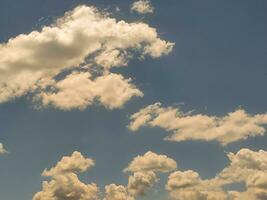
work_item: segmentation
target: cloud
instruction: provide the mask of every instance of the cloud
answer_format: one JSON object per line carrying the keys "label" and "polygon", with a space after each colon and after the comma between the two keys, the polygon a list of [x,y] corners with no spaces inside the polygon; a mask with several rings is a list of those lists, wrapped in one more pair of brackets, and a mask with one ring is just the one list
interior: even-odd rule
{"label": "cloud", "polygon": [[88,184],[88,185],[83,183],[78,179],[77,175],[71,173],[71,174],[60,175],[53,177],[53,180],[49,182],[45,181],[43,183],[43,190],[39,192],[34,195],[33,200],[67,200],[65,199],[72,200],[94,200],[98,199],[98,189],[96,185],[94,184]]}
{"label": "cloud", "polygon": [[130,194],[136,197],[137,196],[141,196],[145,195],[146,191],[152,187],[158,180],[156,175],[153,171],[150,171],[146,172],[136,172],[131,176],[129,177],[128,184],[128,189]]}
{"label": "cloud", "polygon": [[[100,200],[100,193],[99,189],[95,183],[85,184],[78,179],[77,173],[84,172],[94,166],[95,162],[89,158],[85,158],[80,152],[74,151],[71,156],[64,156],[55,166],[50,169],[45,169],[42,174],[42,176],[49,177],[53,180],[49,181],[44,181],[42,185],[42,190],[34,195],[33,200]],[[102,200],[134,200],[139,197],[144,195],[158,180],[156,172],[166,172],[176,169],[176,162],[164,155],[158,155],[149,151],[143,156],[134,158],[131,163],[142,164],[138,160],[147,158],[148,162],[143,162],[143,167],[135,168],[133,174],[129,176],[128,182],[127,186],[117,185],[113,183],[105,186],[105,196]]]}
{"label": "cloud", "polygon": [[[132,84],[129,83],[131,80],[109,72],[112,67],[125,67],[134,56],[143,56],[148,55],[154,58],[166,55],[171,52],[174,44],[170,42],[160,39],[156,29],[151,27],[147,24],[141,22],[135,23],[128,23],[124,21],[118,21],[106,13],[100,11],[94,7],[83,6],[79,6],[68,12],[62,17],[56,20],[54,24],[44,27],[39,31],[33,31],[28,34],[22,34],[10,39],[5,43],[0,44],[0,102],[2,103],[29,94],[40,101],[43,106],[51,105],[61,109],[68,110],[78,108],[83,108],[92,104],[96,100],[100,99],[100,103],[111,109],[120,107],[133,96],[142,96],[140,91]],[[95,87],[102,88],[103,93],[93,96],[82,94],[90,89],[80,90],[78,85],[67,88],[62,91],[55,92],[55,90],[61,90],[60,86],[65,84],[65,88],[70,78],[79,79],[82,72],[88,78],[83,83],[94,84]],[[119,93],[109,93],[108,97],[104,92],[107,82],[111,81],[113,85],[113,79],[116,79],[114,84],[123,88],[118,88]],[[75,100],[71,100],[63,94],[68,93],[75,93]],[[106,103],[110,99],[114,100],[116,104]],[[94,73],[91,71],[97,71],[92,78],[88,73]],[[121,99],[120,94],[124,97]],[[66,104],[66,101],[71,104]]]}
{"label": "cloud", "polygon": [[134,2],[131,7],[131,11],[134,11],[140,14],[154,13],[152,12],[154,12],[154,8],[151,4],[149,0],[139,0],[135,2]]}
{"label": "cloud", "polygon": [[72,200],[95,200],[99,199],[98,194],[98,188],[95,183],[89,184],[82,183],[78,178],[76,173],[85,171],[94,165],[93,160],[83,157],[81,153],[75,151],[70,157],[66,156],[62,158],[62,160],[57,163],[57,165],[49,170],[46,169],[43,173],[43,176],[51,177],[52,181],[44,181],[42,185],[42,190],[34,195],[33,200],[67,200],[65,199]]}
{"label": "cloud", "polygon": [[133,198],[132,196],[128,194],[127,188],[123,187],[125,186],[119,185],[112,184],[105,186],[106,195],[104,199],[105,200],[134,200],[134,196]]}
{"label": "cloud", "polygon": [[225,192],[220,187],[216,187],[216,184],[212,184],[212,181],[208,180],[202,180],[200,176],[197,172],[190,170],[186,171],[177,171],[173,173],[169,176],[168,182],[166,186],[166,189],[170,192],[170,196],[174,199],[176,199],[181,200],[179,199],[188,200],[227,200],[227,196]]}
{"label": "cloud", "polygon": [[57,165],[49,170],[45,169],[42,175],[45,176],[52,176],[69,173],[73,173],[84,172],[95,165],[95,162],[91,159],[86,158],[79,152],[75,151],[71,156],[66,156],[61,159],[62,160],[58,162]]}
{"label": "cloud", "polygon": [[113,74],[109,74],[98,77],[92,81],[92,75],[88,72],[74,72],[66,77],[65,79],[56,83],[53,87],[55,92],[41,92],[38,97],[42,100],[42,104],[46,106],[51,105],[60,109],[65,110],[69,110],[77,108],[82,110],[97,101],[99,102],[109,109],[118,108],[122,107],[126,102],[134,96],[143,96],[143,93],[139,90],[131,83],[131,79],[124,79],[123,75]]}
{"label": "cloud", "polygon": [[1,142],[0,145],[0,155],[3,154],[5,154],[9,152],[5,149],[3,144]]}
{"label": "cloud", "polygon": [[[226,183],[227,182],[239,182],[244,181],[250,185],[256,185],[253,183],[256,183],[258,179],[255,179],[255,176],[258,175],[258,172],[267,172],[267,152],[262,150],[255,152],[248,149],[241,149],[240,151],[235,154],[231,153],[227,154],[230,161],[230,165],[223,170],[220,174],[220,177],[224,179]],[[261,176],[261,178],[267,178],[267,176]]]}
{"label": "cloud", "polygon": [[172,171],[176,169],[177,167],[177,165],[175,161],[165,155],[159,155],[150,151],[149,151],[142,156],[138,156],[135,158],[133,160],[129,165],[124,171],[137,172],[145,172],[149,171],[156,172],[162,172],[164,173]]}
{"label": "cloud", "polygon": [[259,136],[264,135],[265,131],[264,125],[267,125],[267,114],[261,114],[251,115],[242,109],[238,109],[233,112],[228,113],[226,116],[221,117],[198,114],[185,113],[180,110],[180,108],[168,107],[162,107],[160,103],[155,103],[144,108],[130,117],[131,121],[128,127],[130,130],[135,131],[139,130],[142,126],[159,127],[171,132],[172,134],[166,138],[166,140],[173,141],[199,140],[210,141],[215,140],[219,142],[223,145],[226,145],[233,142],[250,137]]}
{"label": "cloud", "polygon": [[[203,180],[198,173],[190,170],[186,171],[177,171],[172,173],[169,177],[166,187],[170,194],[173,199],[194,200],[238,200],[242,199],[247,200],[262,200],[266,199],[267,195],[267,152],[262,150],[258,151],[258,152],[247,149],[241,149],[235,154],[230,152],[228,155],[230,162],[229,166],[226,167],[212,179]],[[246,187],[244,191],[240,191],[230,190],[228,191],[223,188],[228,185],[235,184],[237,183],[245,183]]]}
{"label": "cloud", "polygon": [[[176,162],[164,155],[160,155],[150,152],[145,153],[143,156],[137,156],[129,163],[129,167],[135,165],[144,165],[141,167],[135,167],[129,171],[134,173],[129,175],[127,186],[117,185],[113,183],[105,186],[105,195],[102,200],[134,200],[144,195],[159,181],[158,172],[168,172],[176,170],[169,175],[166,185],[166,189],[169,193],[170,197],[175,200],[241,200],[265,200],[267,196],[267,152],[263,150],[255,151],[248,149],[241,149],[236,153],[228,153],[229,163],[221,172],[217,173],[215,177],[208,179],[203,179],[198,172],[191,170],[182,171],[176,169],[176,163],[170,167],[161,167],[166,166],[166,162]],[[49,170],[45,169],[43,175],[51,178],[51,181],[43,181],[42,190],[34,195],[33,200],[99,200],[101,195],[100,191],[95,183],[85,184],[78,179],[77,173],[84,172],[89,169],[95,164],[93,160],[89,158],[85,158],[80,152],[75,152],[70,156],[65,156],[53,167]],[[230,185],[237,184],[244,183],[245,187],[243,191],[225,189]]]}
{"label": "cloud", "polygon": [[127,187],[130,194],[135,197],[141,196],[145,195],[148,190],[153,187],[154,184],[159,180],[156,173],[158,172],[165,173],[175,170],[177,167],[177,165],[175,161],[165,155],[161,155],[148,151],[148,152],[143,155],[144,156],[139,156],[135,157],[126,169],[124,169],[124,172],[133,172],[133,175],[130,176],[128,180],[128,185]]}

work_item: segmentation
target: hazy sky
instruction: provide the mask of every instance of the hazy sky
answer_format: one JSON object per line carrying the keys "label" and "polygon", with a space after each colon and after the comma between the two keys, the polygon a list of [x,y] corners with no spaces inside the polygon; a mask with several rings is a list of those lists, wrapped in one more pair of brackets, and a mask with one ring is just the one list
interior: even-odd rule
{"label": "hazy sky", "polygon": [[[151,151],[159,155],[165,155],[177,162],[177,168],[156,175],[161,178],[145,196],[139,195],[136,199],[165,200],[175,190],[174,199],[179,200],[180,191],[169,187],[168,191],[164,189],[169,175],[175,171],[194,170],[204,179],[212,179],[224,169],[234,170],[229,165],[229,152],[233,152],[237,157],[243,148],[251,149],[249,152],[263,163],[257,173],[267,171],[267,152],[260,154],[261,150],[267,150],[267,135],[264,135],[267,122],[267,96],[266,92],[267,78],[267,0],[223,0],[151,0],[151,7],[141,11],[133,7],[133,0],[0,0],[0,7],[0,145],[0,186],[0,200],[31,200],[36,193],[42,190],[42,181],[52,179],[40,176],[44,169],[49,169],[57,164],[63,156],[71,156],[74,150],[95,161],[95,166],[79,175],[81,181],[88,184],[94,181],[104,195],[106,185],[113,183],[127,186],[129,175],[140,171],[122,172],[135,157]],[[160,101],[156,109],[139,114],[140,126],[134,130],[128,125],[138,119],[132,115]],[[264,194],[260,197],[250,193],[248,199],[262,200],[267,198],[267,188],[263,188]],[[85,198],[55,198],[51,200],[89,200]],[[242,185],[235,185],[229,189],[244,189]],[[231,118],[232,112],[240,112]],[[249,181],[237,179],[249,185]],[[35,200],[50,200],[43,197]],[[238,195],[234,199],[246,198]],[[7,152],[1,153],[3,147]],[[209,196],[204,200],[211,200]]]}

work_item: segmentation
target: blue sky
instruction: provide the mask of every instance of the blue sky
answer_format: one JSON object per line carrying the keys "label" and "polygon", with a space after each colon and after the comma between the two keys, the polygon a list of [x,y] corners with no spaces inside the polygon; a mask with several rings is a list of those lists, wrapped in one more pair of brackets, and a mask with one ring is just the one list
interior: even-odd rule
{"label": "blue sky", "polygon": [[[150,0],[155,9],[154,14],[142,15],[130,11],[130,7],[133,1],[127,0],[32,0],[0,0],[0,38],[1,44],[7,43],[9,39],[23,33],[28,34],[34,30],[40,30],[45,25],[49,25],[57,18],[63,16],[65,12],[71,10],[80,5],[94,6],[102,10],[106,9],[116,19],[122,19],[128,22],[142,21],[156,28],[160,38],[176,43],[171,53],[158,58],[132,59],[127,67],[115,68],[111,72],[122,74],[126,78],[131,77],[137,88],[144,93],[144,97],[135,97],[126,102],[122,108],[110,110],[101,105],[92,105],[83,110],[75,109],[66,111],[51,107],[39,109],[35,109],[35,104],[29,99],[31,95],[25,95],[0,104],[0,141],[10,153],[0,156],[0,198],[6,200],[30,200],[36,192],[41,190],[42,179],[41,174],[44,169],[52,167],[65,155],[69,155],[74,151],[79,151],[85,156],[93,158],[96,162],[96,166],[80,176],[82,181],[89,182],[95,181],[101,189],[106,185],[112,183],[127,184],[127,174],[121,172],[134,157],[149,151],[167,155],[177,161],[179,170],[191,169],[196,171],[204,178],[212,178],[229,163],[226,152],[236,152],[244,147],[255,151],[267,149],[267,136],[252,137],[223,146],[216,141],[195,141],[171,142],[162,140],[169,134],[165,129],[145,127],[136,132],[131,131],[126,127],[130,122],[130,115],[149,105],[159,101],[166,107],[180,105],[182,110],[217,116],[224,116],[240,107],[252,114],[267,113],[267,95],[265,91],[267,83],[267,36],[267,2],[263,0],[250,1],[246,0],[231,1],[207,0],[198,1],[194,0]],[[168,195],[163,188],[168,176],[164,174],[161,181],[155,186],[162,193],[159,195],[153,191],[142,199],[164,199]],[[116,7],[120,7],[120,11],[116,11]]]}

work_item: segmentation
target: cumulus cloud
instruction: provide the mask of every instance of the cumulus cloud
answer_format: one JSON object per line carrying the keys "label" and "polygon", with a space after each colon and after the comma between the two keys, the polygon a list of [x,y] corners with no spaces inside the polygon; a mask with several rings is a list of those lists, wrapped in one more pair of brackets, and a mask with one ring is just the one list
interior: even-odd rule
{"label": "cumulus cloud", "polygon": [[98,189],[96,185],[94,184],[88,184],[88,185],[81,182],[78,178],[76,174],[69,173],[71,174],[60,175],[53,177],[53,180],[49,182],[45,181],[43,183],[43,190],[40,192],[36,193],[34,197],[33,196],[33,200],[67,200],[65,199],[72,200],[94,200],[98,199]]}
{"label": "cumulus cloud", "polygon": [[[173,43],[160,39],[156,29],[151,27],[147,24],[141,22],[135,23],[128,23],[124,21],[118,21],[106,13],[100,11],[94,7],[83,6],[79,6],[74,9],[66,13],[52,25],[43,27],[40,31],[34,31],[28,34],[22,34],[10,39],[5,43],[0,44],[0,102],[3,103],[30,93],[34,98],[39,100],[43,106],[51,105],[61,109],[68,110],[76,108],[84,108],[96,101],[111,109],[120,107],[133,96],[142,96],[142,93],[131,83],[131,80],[110,72],[111,67],[118,67],[127,66],[130,59],[137,55],[141,56],[148,55],[155,58],[167,54],[172,51]],[[94,87],[98,88],[97,91],[87,86],[82,85],[81,90],[77,80],[82,76],[82,84],[90,84]],[[107,84],[111,84],[111,90],[117,87],[116,92],[106,94]],[[67,82],[76,79],[75,86],[71,86]],[[97,70],[97,75],[91,76],[92,70]],[[105,103],[111,99],[115,102],[113,105],[111,102]],[[67,72],[71,72],[66,76],[62,75]],[[70,94],[74,94],[74,98],[70,98]]]}
{"label": "cumulus cloud", "polygon": [[153,152],[149,151],[142,156],[138,156],[135,158],[133,160],[129,165],[124,171],[137,172],[145,172],[149,171],[158,172],[162,172],[164,173],[172,171],[176,169],[177,167],[177,165],[175,161],[165,155],[159,155]]}
{"label": "cumulus cloud", "polygon": [[75,151],[71,156],[64,156],[57,164],[57,165],[49,170],[47,169],[45,169],[42,175],[45,176],[52,176],[69,173],[74,173],[83,172],[87,170],[95,165],[95,163],[92,159],[86,158],[79,152]]}
{"label": "cumulus cloud", "polygon": [[3,144],[1,142],[0,144],[0,156],[2,154],[6,154],[8,151],[5,149]]}
{"label": "cumulus cloud", "polygon": [[51,177],[52,181],[44,181],[42,186],[42,190],[34,195],[33,200],[67,200],[65,199],[72,200],[95,200],[99,199],[98,194],[98,188],[95,183],[90,184],[86,184],[80,181],[76,173],[85,171],[94,165],[94,161],[90,159],[83,157],[81,153],[75,151],[71,156],[67,156],[62,158],[62,160],[57,163],[57,165],[49,170],[46,169],[43,173],[43,176]]}
{"label": "cumulus cloud", "polygon": [[128,185],[127,187],[130,194],[135,197],[145,195],[148,190],[153,187],[155,183],[159,180],[156,173],[160,172],[162,173],[166,173],[174,170],[178,167],[175,161],[165,155],[160,155],[150,151],[149,151],[142,156],[138,156],[133,159],[129,164],[129,166],[123,171],[126,172],[133,172],[133,175],[130,176],[128,180]]}
{"label": "cumulus cloud", "polygon": [[124,187],[126,186],[111,184],[106,186],[105,185],[105,189],[106,195],[104,199],[105,200],[134,200],[134,197],[129,194],[127,190],[128,189]]}
{"label": "cumulus cloud", "polygon": [[[85,184],[78,179],[77,173],[84,172],[94,166],[95,162],[91,158],[86,158],[79,152],[75,151],[71,156],[64,156],[55,166],[50,169],[45,169],[42,174],[43,176],[52,178],[52,181],[44,181],[42,185],[42,190],[34,195],[33,200],[100,200],[100,191],[95,183]],[[168,172],[174,170],[176,167],[176,162],[164,155],[159,155],[152,152],[148,152],[143,156],[139,156],[133,159],[133,161],[128,165],[132,167],[128,171],[133,172],[129,177],[127,186],[117,185],[113,183],[105,186],[105,195],[103,200],[134,200],[139,197],[145,195],[148,190],[159,180],[156,173],[159,172]],[[133,167],[140,164],[144,167]]]}
{"label": "cumulus cloud", "polygon": [[[162,172],[166,173],[171,171],[176,170],[169,175],[166,188],[171,198],[177,200],[265,200],[267,196],[267,152],[263,150],[257,151],[253,151],[249,149],[242,149],[235,153],[228,153],[229,163],[221,172],[217,173],[215,177],[208,179],[203,179],[198,172],[191,170],[181,171],[176,169],[176,165],[173,160],[166,156],[156,154],[152,152],[148,152],[141,156],[137,156],[129,164],[128,171],[133,173],[129,177],[127,186],[117,185],[113,183],[105,186],[105,195],[103,200],[134,200],[146,194],[159,180],[158,173]],[[51,177],[52,181],[43,181],[42,190],[34,195],[33,200],[100,200],[100,191],[95,183],[85,184],[78,179],[77,173],[84,172],[94,166],[94,161],[89,158],[85,158],[80,152],[75,152],[70,156],[65,156],[53,167],[50,170],[44,169],[43,176]],[[245,187],[242,191],[225,189],[231,184],[245,183]],[[172,163],[171,165],[166,165],[166,161]],[[143,168],[138,166],[143,164]]]}
{"label": "cumulus cloud", "polygon": [[162,107],[160,103],[155,103],[144,108],[130,117],[131,122],[128,126],[130,130],[135,131],[139,130],[142,126],[159,127],[171,132],[172,134],[165,139],[167,140],[174,141],[197,140],[201,140],[208,141],[215,140],[219,142],[223,145],[226,145],[233,142],[250,137],[264,135],[265,131],[264,125],[267,124],[267,113],[261,114],[251,115],[242,109],[238,109],[233,112],[228,113],[226,116],[221,117],[198,114],[185,113],[180,110],[180,108],[168,107]]}
{"label": "cumulus cloud", "polygon": [[146,191],[152,187],[157,181],[158,180],[156,175],[153,171],[149,171],[147,172],[136,172],[131,176],[129,177],[128,184],[128,189],[130,194],[136,197],[137,196],[141,196],[145,195]]}
{"label": "cumulus cloud", "polygon": [[[257,152],[247,149],[242,149],[235,154],[230,152],[228,155],[230,162],[229,166],[226,167],[212,179],[203,180],[198,173],[190,170],[186,171],[177,171],[172,173],[169,177],[166,187],[170,194],[173,199],[182,200],[180,199],[187,200],[238,200],[242,199],[247,200],[262,200],[266,199],[267,195],[267,167],[267,152],[262,150]],[[232,190],[226,191],[224,186],[230,185],[237,183],[245,183],[246,187],[244,191],[236,191]]]}
{"label": "cumulus cloud", "polygon": [[83,110],[89,105],[93,104],[96,100],[103,104],[106,107],[110,109],[122,107],[126,102],[134,96],[143,96],[143,93],[139,90],[131,83],[131,79],[125,79],[122,75],[114,74],[109,74],[98,77],[92,81],[90,72],[74,72],[61,81],[58,82],[52,86],[54,88],[52,92],[41,92],[38,97],[41,98],[43,105],[47,106],[52,104],[53,106],[63,110],[68,110],[77,108]]}
{"label": "cumulus cloud", "polygon": [[148,0],[139,0],[135,2],[134,2],[131,7],[131,11],[134,11],[140,14],[142,14],[153,13],[154,11],[154,7],[152,6],[150,1]]}
{"label": "cumulus cloud", "polygon": [[173,173],[169,176],[168,182],[166,186],[166,189],[170,192],[170,196],[174,199],[182,200],[226,200],[227,196],[225,192],[219,187],[210,180],[203,180],[197,172],[190,170],[186,171],[177,171]]}

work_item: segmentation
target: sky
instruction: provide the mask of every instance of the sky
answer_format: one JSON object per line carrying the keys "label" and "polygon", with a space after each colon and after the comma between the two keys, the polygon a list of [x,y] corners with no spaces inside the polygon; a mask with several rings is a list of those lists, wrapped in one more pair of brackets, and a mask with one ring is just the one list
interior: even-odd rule
{"label": "sky", "polygon": [[[267,83],[267,12],[267,2],[263,0],[224,0],[164,0],[139,1],[124,0],[0,0],[0,200],[93,200],[97,199],[114,200],[130,200],[134,199],[157,200],[173,199],[178,200],[236,200],[240,199],[259,200],[267,199],[267,134],[267,95],[265,91]],[[99,197],[95,197],[95,187],[99,188]],[[43,181],[48,181],[48,188],[42,186]],[[121,185],[118,189],[112,184]]]}

